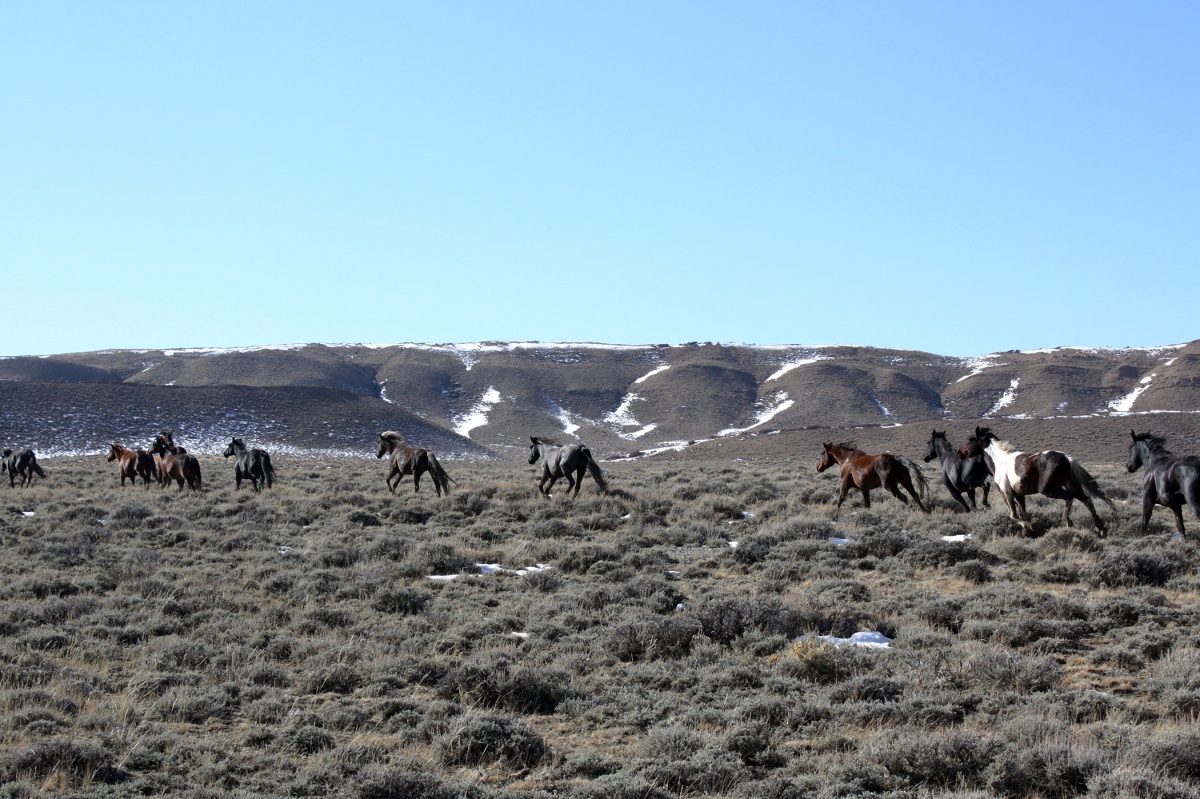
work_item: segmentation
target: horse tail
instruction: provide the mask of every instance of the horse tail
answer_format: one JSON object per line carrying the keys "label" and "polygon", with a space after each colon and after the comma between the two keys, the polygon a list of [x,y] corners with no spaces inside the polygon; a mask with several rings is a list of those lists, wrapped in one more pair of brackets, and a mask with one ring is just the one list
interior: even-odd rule
{"label": "horse tail", "polygon": [[929,491],[929,487],[928,482],[921,468],[916,462],[905,456],[894,456],[899,463],[903,466],[914,476],[920,498],[924,499]]}
{"label": "horse tail", "polygon": [[1090,497],[1097,498],[1103,501],[1115,515],[1117,511],[1115,504],[1105,493],[1097,481],[1078,461],[1068,456],[1072,479],[1080,486],[1084,493]]}
{"label": "horse tail", "polygon": [[273,486],[275,474],[271,460],[270,455],[264,451],[261,456],[262,460],[263,476],[267,487],[269,488]]}
{"label": "horse tail", "polygon": [[580,451],[586,460],[586,464],[588,472],[598,485],[602,491],[607,494],[609,489],[598,464],[594,459],[589,449],[585,446],[581,446]]}
{"label": "horse tail", "polygon": [[444,493],[448,495],[450,491],[450,484],[452,481],[432,451],[431,450],[428,454],[431,471],[434,477],[435,483],[441,488]]}
{"label": "horse tail", "polygon": [[35,455],[31,451],[30,456],[30,469],[42,478],[46,478],[46,473],[38,463]]}

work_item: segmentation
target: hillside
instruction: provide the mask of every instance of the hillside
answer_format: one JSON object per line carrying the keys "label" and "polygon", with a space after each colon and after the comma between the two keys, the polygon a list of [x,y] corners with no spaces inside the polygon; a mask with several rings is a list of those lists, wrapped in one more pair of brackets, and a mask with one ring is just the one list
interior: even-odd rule
{"label": "hillside", "polygon": [[980,418],[1013,430],[1040,429],[1079,440],[1085,450],[1094,444],[1088,430],[1150,427],[1194,442],[1200,429],[1200,342],[1146,349],[1063,348],[958,358],[922,352],[851,346],[764,346],[700,343],[634,346],[538,343],[335,345],[169,350],[109,351],[0,359],[0,438],[9,445],[32,446],[48,455],[95,452],[114,439],[137,443],[168,427],[195,452],[216,452],[231,435],[298,452],[344,454],[373,453],[375,436],[382,429],[400,429],[409,439],[461,458],[521,456],[530,435],[582,438],[606,458],[682,447],[708,458],[718,449],[781,454],[790,440],[865,438],[853,428],[868,428],[870,441],[924,440],[933,424],[961,433]]}

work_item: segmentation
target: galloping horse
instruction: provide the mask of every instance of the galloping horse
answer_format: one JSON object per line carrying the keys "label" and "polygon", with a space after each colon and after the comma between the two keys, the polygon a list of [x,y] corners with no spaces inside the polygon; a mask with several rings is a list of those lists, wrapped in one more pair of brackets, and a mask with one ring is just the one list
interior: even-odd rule
{"label": "galloping horse", "polygon": [[[837,463],[840,467],[840,489],[836,505],[839,509],[852,485],[861,490],[865,507],[870,508],[870,490],[882,487],[903,503],[908,504],[907,499],[899,492],[899,487],[904,487],[920,509],[928,514],[929,510],[919,499],[928,492],[928,484],[919,466],[908,458],[887,453],[870,455],[847,443],[840,444],[822,443],[823,449],[817,465],[817,472],[823,472]],[[920,489],[920,496],[914,487],[912,477],[914,472]]]}
{"label": "galloping horse", "polygon": [[181,490],[185,482],[190,490],[200,490],[202,483],[199,461],[183,448],[175,445],[173,441],[173,432],[164,431],[154,439],[150,449],[151,453],[158,456],[157,466],[160,481],[165,489],[174,479]]}
{"label": "galloping horse", "polygon": [[1100,535],[1104,535],[1106,529],[1091,499],[1097,498],[1105,502],[1115,514],[1116,508],[1092,475],[1078,462],[1064,453],[1051,450],[1035,453],[1018,452],[1006,442],[1000,441],[990,429],[977,427],[974,438],[991,460],[995,485],[1004,496],[1010,511],[1010,517],[1020,524],[1023,535],[1033,530],[1025,504],[1025,496],[1039,493],[1049,498],[1065,500],[1063,522],[1068,528],[1073,526],[1070,516],[1073,501],[1078,499],[1089,509]]}
{"label": "galloping horse", "polygon": [[585,445],[577,443],[573,443],[563,446],[531,436],[529,463],[534,465],[541,457],[543,462],[542,474],[538,488],[543,497],[550,498],[550,491],[557,480],[564,477],[568,482],[567,495],[571,494],[573,488],[576,499],[580,490],[585,471],[590,474],[604,493],[609,490],[600,468]]}
{"label": "galloping horse", "polygon": [[[987,481],[990,476],[983,451],[973,439],[963,448],[956,450],[949,443],[945,432],[939,432],[934,428],[923,459],[927,463],[938,457],[941,465],[943,484],[958,503],[968,512],[979,509],[976,503],[976,488],[983,488],[983,507],[990,507],[988,501],[989,485]],[[966,492],[970,500],[969,507],[961,492]]]}
{"label": "galloping horse", "polygon": [[249,479],[252,483],[254,491],[258,492],[263,487],[272,488],[275,474],[269,454],[264,450],[256,448],[248,449],[242,439],[234,437],[224,452],[224,457],[236,456],[235,467],[235,490],[239,489],[243,479]]}
{"label": "galloping horse", "polygon": [[10,487],[15,487],[16,476],[20,475],[22,487],[26,487],[32,484],[34,473],[44,479],[47,475],[37,462],[35,453],[30,448],[16,453],[11,449],[5,448],[0,456],[0,473],[7,471],[10,478]]}
{"label": "galloping horse", "polygon": [[1188,505],[1196,516],[1200,518],[1200,456],[1175,456],[1166,449],[1164,438],[1147,433],[1139,434],[1131,430],[1132,441],[1127,465],[1130,474],[1145,465],[1142,532],[1148,532],[1150,518],[1155,504],[1159,504],[1171,509],[1174,515],[1177,532],[1186,539],[1182,511],[1184,504]]}
{"label": "galloping horse", "polygon": [[137,479],[140,475],[148,488],[152,475],[157,481],[157,469],[152,455],[144,450],[132,450],[114,442],[110,447],[110,451],[106,459],[108,463],[117,460],[122,488],[128,478],[133,486]]}
{"label": "galloping horse", "polygon": [[390,469],[386,481],[390,492],[394,494],[403,476],[412,474],[414,482],[414,493],[418,493],[421,476],[428,471],[432,479],[438,496],[450,493],[450,479],[432,451],[422,448],[408,446],[399,432],[387,431],[380,434],[377,458],[382,458],[385,454],[390,455]]}

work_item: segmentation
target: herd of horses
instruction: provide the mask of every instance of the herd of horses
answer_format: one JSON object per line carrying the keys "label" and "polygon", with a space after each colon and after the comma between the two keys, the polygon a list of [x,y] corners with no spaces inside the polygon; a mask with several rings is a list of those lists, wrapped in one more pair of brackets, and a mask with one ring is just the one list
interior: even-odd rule
{"label": "herd of horses", "polygon": [[[989,508],[989,487],[994,487],[1003,497],[1011,518],[1019,524],[1023,534],[1033,532],[1025,497],[1035,494],[1064,501],[1063,525],[1072,527],[1071,508],[1077,499],[1089,510],[1098,532],[1105,535],[1106,527],[1093,502],[1100,499],[1115,513],[1115,505],[1088,470],[1074,458],[1060,451],[1020,452],[987,428],[979,426],[961,447],[954,448],[944,431],[933,430],[923,460],[939,460],[943,486],[966,513],[977,509],[976,489],[982,490],[982,507]],[[1185,536],[1182,508],[1186,505],[1200,519],[1200,456],[1176,456],[1167,449],[1164,437],[1131,431],[1127,470],[1132,473],[1144,468],[1141,530],[1148,531],[1153,508],[1159,504],[1172,510],[1178,535]],[[838,467],[840,484],[835,507],[840,508],[852,487],[860,490],[865,508],[870,508],[870,490],[882,488],[907,505],[909,497],[925,513],[929,484],[919,465],[905,456],[889,453],[869,454],[848,443],[823,443],[816,472]],[[162,431],[147,449],[132,450],[118,443],[111,444],[106,460],[117,462],[121,485],[141,479],[147,488],[153,480],[164,488],[172,484],[200,491],[203,482],[199,460],[174,442],[173,431]],[[580,443],[562,444],[531,436],[528,463],[543,462],[537,491],[548,500],[556,480],[567,479],[567,496],[577,498],[585,475],[591,476],[603,493],[609,490],[602,471],[588,447]],[[386,484],[394,495],[403,477],[412,476],[414,492],[419,492],[422,475],[429,474],[438,496],[449,495],[452,480],[431,450],[408,445],[399,432],[381,432],[376,458],[390,458]],[[223,454],[235,458],[235,490],[247,479],[256,492],[273,486],[276,474],[267,451],[247,447],[241,438],[233,438]],[[31,485],[34,476],[47,477],[32,450],[3,449],[0,471],[9,473],[10,487]]]}

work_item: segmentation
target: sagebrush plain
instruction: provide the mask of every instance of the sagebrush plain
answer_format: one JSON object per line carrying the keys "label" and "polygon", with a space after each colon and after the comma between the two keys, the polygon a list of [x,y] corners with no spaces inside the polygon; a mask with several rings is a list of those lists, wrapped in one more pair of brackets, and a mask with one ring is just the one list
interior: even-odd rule
{"label": "sagebrush plain", "polygon": [[[1093,469],[1121,510],[1103,539],[1081,518],[1076,529],[1057,527],[1062,503],[1031,500],[1036,536],[1026,539],[1000,509],[961,514],[938,486],[929,516],[876,491],[870,511],[853,492],[839,513],[832,508],[837,478],[813,473],[813,462],[604,463],[613,493],[602,497],[589,480],[575,503],[538,497],[534,467],[512,463],[446,463],[458,485],[448,498],[384,488],[385,464],[374,459],[278,460],[274,490],[234,492],[231,463],[206,458],[204,492],[119,487],[116,470],[98,457],[44,461],[50,477],[25,490],[1,489],[0,547],[0,794],[11,797],[88,796],[606,797],[1089,796],[1200,797],[1200,550],[1175,536],[1166,510],[1156,512],[1149,535],[1139,532],[1140,479],[1110,465]],[[886,650],[833,645],[818,636],[846,637],[875,631],[893,640]]]}

